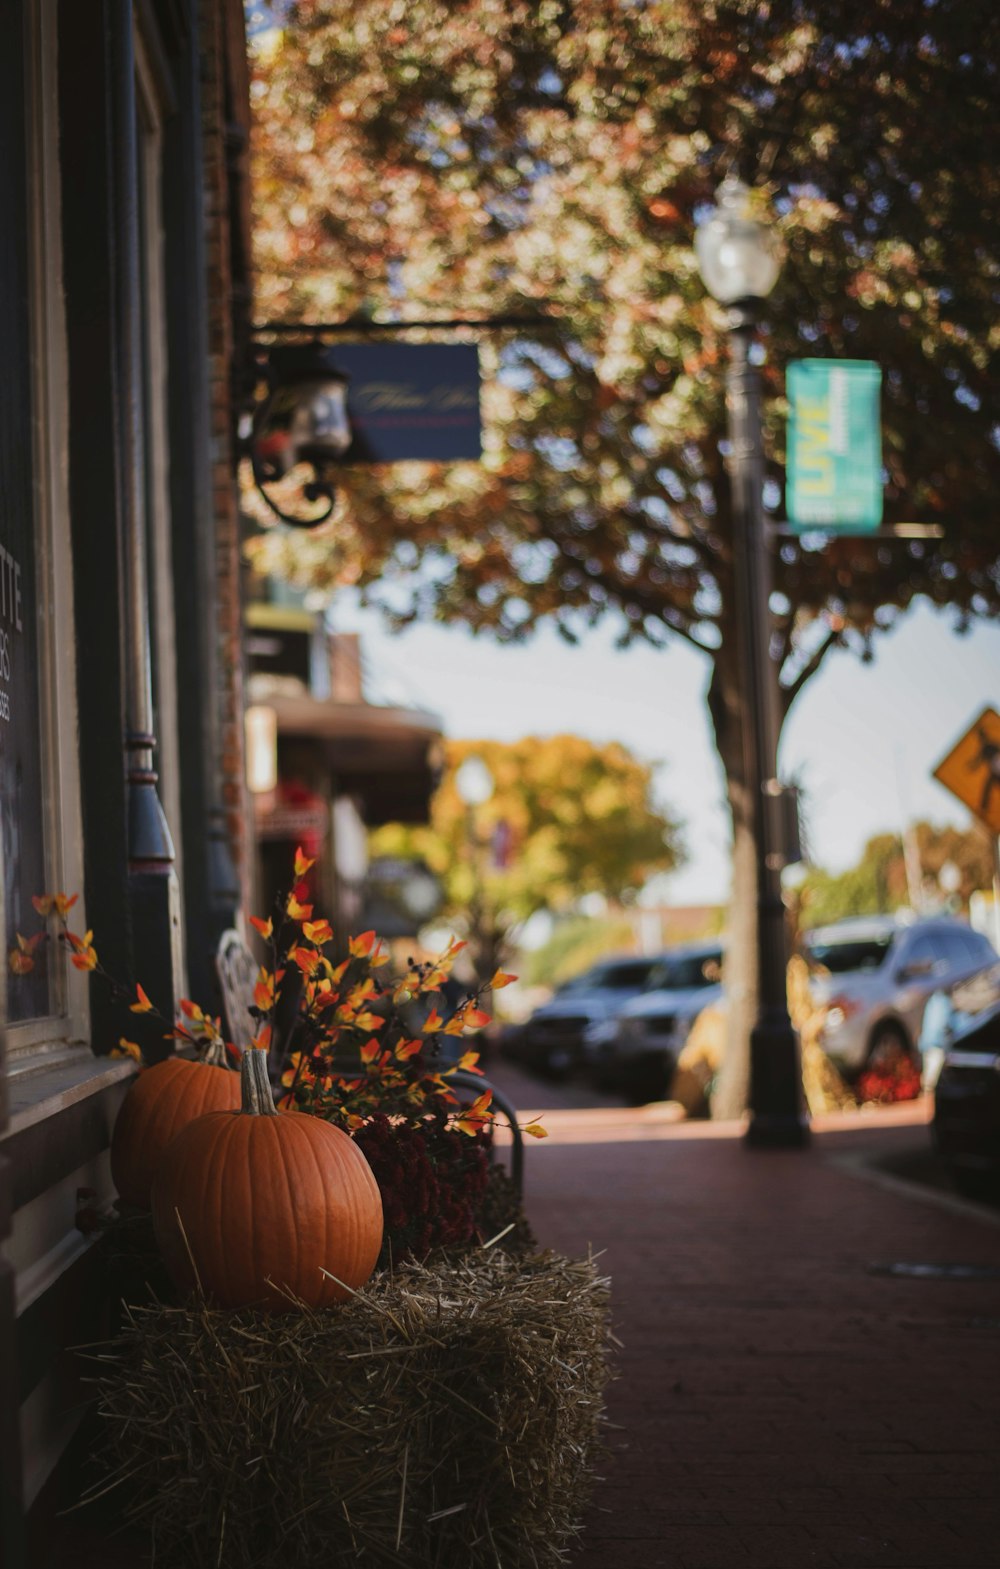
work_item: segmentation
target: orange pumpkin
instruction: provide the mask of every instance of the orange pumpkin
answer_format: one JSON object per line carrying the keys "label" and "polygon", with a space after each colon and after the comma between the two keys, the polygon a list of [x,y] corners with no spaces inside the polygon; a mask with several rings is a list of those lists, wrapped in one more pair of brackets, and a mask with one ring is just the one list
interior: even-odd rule
{"label": "orange pumpkin", "polygon": [[266,1054],[253,1048],[242,1055],[242,1108],[206,1115],[186,1128],[166,1151],[153,1181],[152,1210],[157,1240],[174,1281],[185,1292],[197,1287],[222,1307],[259,1306],[275,1311],[293,1310],[289,1294],[313,1307],[326,1307],[364,1284],[375,1266],[382,1241],[382,1205],[376,1181],[362,1153],[347,1135],[316,1116],[275,1110],[267,1074]]}
{"label": "orange pumpkin", "polygon": [[127,1204],[146,1209],[150,1208],[150,1188],[154,1170],[167,1146],[189,1123],[208,1112],[232,1109],[240,1105],[240,1079],[237,1073],[221,1067],[177,1057],[171,1057],[140,1072],[125,1097],[115,1122],[111,1145],[111,1172],[118,1194]]}

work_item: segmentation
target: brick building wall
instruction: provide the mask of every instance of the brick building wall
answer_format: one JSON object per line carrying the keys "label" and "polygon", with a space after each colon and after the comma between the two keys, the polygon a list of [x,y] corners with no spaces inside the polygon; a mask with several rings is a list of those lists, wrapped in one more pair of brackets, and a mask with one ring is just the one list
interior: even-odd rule
{"label": "brick building wall", "polygon": [[239,879],[242,909],[252,903],[253,837],[244,761],[244,671],[242,625],[241,523],[237,479],[237,425],[249,367],[250,271],[250,225],[248,176],[249,92],[242,6],[235,0],[201,6],[202,100],[210,367],[211,458],[216,557],[219,759],[220,791],[230,852]]}

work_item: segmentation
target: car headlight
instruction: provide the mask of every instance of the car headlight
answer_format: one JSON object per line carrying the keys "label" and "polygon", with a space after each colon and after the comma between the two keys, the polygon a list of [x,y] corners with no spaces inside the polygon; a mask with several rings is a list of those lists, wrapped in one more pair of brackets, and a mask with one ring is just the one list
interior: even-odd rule
{"label": "car headlight", "polygon": [[830,1002],[823,1023],[823,1029],[834,1032],[840,1029],[851,1016],[857,1014],[861,1008],[860,1002],[845,996],[833,997]]}
{"label": "car headlight", "polygon": [[599,1046],[614,1040],[616,1032],[616,1023],[611,1020],[596,1020],[589,1023],[583,1030],[583,1042],[589,1046]]}

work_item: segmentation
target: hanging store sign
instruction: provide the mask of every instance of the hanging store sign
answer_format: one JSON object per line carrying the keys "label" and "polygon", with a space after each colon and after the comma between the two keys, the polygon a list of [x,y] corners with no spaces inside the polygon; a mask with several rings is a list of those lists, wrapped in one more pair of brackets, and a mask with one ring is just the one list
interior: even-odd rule
{"label": "hanging store sign", "polygon": [[478,350],[475,345],[411,344],[364,344],[337,344],[331,351],[331,358],[348,380],[348,414],[354,439],[343,459],[345,464],[414,461],[446,461],[479,460],[481,453]]}
{"label": "hanging store sign", "polygon": [[793,531],[819,530],[840,534],[864,534],[878,530],[883,514],[880,403],[881,369],[874,361],[817,359],[792,362],[787,369],[787,390],[789,405],[786,511]]}

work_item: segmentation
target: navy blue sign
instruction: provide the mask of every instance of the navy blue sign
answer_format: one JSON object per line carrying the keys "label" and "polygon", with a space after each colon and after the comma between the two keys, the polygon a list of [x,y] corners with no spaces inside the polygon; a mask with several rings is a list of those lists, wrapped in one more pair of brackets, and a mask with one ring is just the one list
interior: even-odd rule
{"label": "navy blue sign", "polygon": [[348,379],[348,415],[354,434],[354,442],[342,461],[347,463],[478,460],[481,455],[478,349],[473,345],[363,343],[334,345],[328,357]]}

